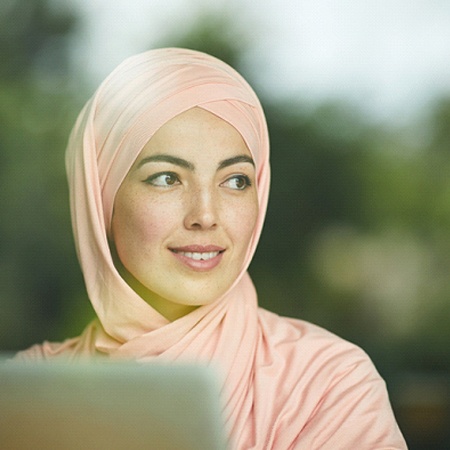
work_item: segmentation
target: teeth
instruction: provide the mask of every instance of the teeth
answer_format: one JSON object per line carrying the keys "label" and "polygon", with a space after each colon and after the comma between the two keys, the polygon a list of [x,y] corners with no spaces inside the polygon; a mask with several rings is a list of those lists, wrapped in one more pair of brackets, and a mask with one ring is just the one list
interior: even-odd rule
{"label": "teeth", "polygon": [[211,259],[215,257],[219,254],[219,250],[214,252],[202,252],[204,253],[196,252],[181,252],[179,253],[189,258],[196,260],[207,260]]}

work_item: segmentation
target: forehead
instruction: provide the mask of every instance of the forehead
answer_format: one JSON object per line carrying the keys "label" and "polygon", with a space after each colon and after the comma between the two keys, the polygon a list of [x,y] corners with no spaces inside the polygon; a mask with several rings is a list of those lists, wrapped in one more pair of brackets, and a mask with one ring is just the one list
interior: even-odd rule
{"label": "forehead", "polygon": [[195,107],[178,115],[171,119],[158,129],[144,147],[137,159],[137,163],[144,157],[163,151],[186,157],[206,156],[212,158],[221,159],[239,154],[252,155],[239,131],[226,121],[203,109]]}

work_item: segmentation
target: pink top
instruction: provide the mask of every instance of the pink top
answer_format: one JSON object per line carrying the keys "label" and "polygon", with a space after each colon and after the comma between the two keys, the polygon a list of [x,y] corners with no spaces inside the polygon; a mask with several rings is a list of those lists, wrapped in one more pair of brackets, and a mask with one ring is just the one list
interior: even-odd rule
{"label": "pink top", "polygon": [[[97,355],[148,362],[205,362],[218,368],[222,376],[222,394],[226,424],[229,431],[231,449],[405,449],[406,445],[393,416],[385,385],[367,355],[359,348],[316,326],[300,320],[283,318],[258,307],[256,292],[247,271],[262,229],[269,190],[269,145],[264,113],[254,92],[242,77],[225,63],[200,52],[173,48],[148,51],[126,60],[103,82],[82,111],[71,134],[67,150],[67,162],[73,227],[78,254],[88,293],[98,318],[85,329],[81,336],[59,343],[37,345],[17,355],[17,359],[36,360],[65,356],[72,360]],[[176,115],[195,106],[208,110],[230,123],[243,137],[256,162],[259,216],[241,273],[227,293],[210,305],[203,306],[171,323],[137,295],[122,279],[114,266],[108,243],[108,236],[114,198],[118,188],[142,148],[160,126]]]}

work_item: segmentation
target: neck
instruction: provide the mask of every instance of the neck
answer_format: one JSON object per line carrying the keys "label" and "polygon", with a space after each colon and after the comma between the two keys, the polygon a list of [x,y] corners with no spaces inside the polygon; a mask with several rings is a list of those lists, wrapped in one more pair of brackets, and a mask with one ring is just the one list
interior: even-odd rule
{"label": "neck", "polygon": [[153,308],[171,322],[176,320],[184,316],[198,308],[196,305],[187,305],[175,303],[160,296],[147,288],[143,285],[135,278],[122,266],[120,269],[118,267],[119,272],[122,277],[133,290],[145,301]]}

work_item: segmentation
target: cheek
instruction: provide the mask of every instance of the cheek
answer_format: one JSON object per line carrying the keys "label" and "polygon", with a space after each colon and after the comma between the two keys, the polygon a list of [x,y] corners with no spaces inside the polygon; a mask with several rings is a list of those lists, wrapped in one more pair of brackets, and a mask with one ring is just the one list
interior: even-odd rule
{"label": "cheek", "polygon": [[247,249],[255,227],[259,209],[257,200],[256,198],[242,205],[241,206],[233,209],[233,232],[235,243],[241,247],[241,252],[245,252]]}
{"label": "cheek", "polygon": [[157,202],[148,201],[146,202],[131,201],[117,203],[117,210],[113,218],[113,238],[119,254],[125,256],[125,253],[133,253],[132,257],[137,257],[158,248],[158,244],[163,242],[173,227],[175,214]]}

